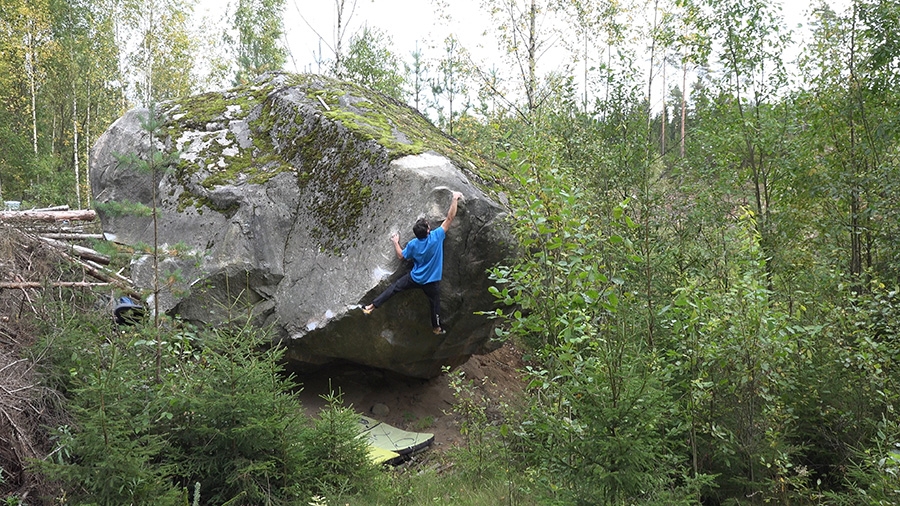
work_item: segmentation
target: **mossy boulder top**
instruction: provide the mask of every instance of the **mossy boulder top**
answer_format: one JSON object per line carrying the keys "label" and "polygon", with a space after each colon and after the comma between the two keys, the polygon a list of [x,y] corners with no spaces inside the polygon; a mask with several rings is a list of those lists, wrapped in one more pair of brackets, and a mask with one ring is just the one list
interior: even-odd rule
{"label": "mossy boulder top", "polygon": [[[493,198],[483,164],[409,107],[361,87],[319,76],[270,74],[251,85],[160,104],[154,113],[142,108],[129,111],[103,134],[92,150],[91,185],[105,233],[115,241],[136,246],[160,244],[160,310],[203,325],[215,325],[240,315],[251,315],[256,324],[274,326],[276,337],[288,347],[287,357],[304,367],[345,360],[418,377],[438,376],[442,367],[460,365],[472,355],[492,350],[493,321],[475,313],[493,308],[486,269],[509,258],[511,242],[503,208]],[[442,317],[448,333],[437,337],[431,331],[427,298],[419,291],[403,292],[369,316],[360,309],[411,266],[396,258],[389,236],[399,231],[402,244],[411,239],[413,222],[424,216],[437,228],[445,217],[453,190],[464,195],[444,246]],[[153,262],[147,256],[133,263],[132,277],[144,291],[153,288]],[[151,206],[155,198],[158,224],[131,204]]]}

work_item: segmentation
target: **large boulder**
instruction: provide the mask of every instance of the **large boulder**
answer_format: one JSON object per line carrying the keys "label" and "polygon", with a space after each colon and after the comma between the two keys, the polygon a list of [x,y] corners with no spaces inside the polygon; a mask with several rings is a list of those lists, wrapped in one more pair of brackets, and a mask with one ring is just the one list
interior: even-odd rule
{"label": "large boulder", "polygon": [[[149,294],[158,278],[160,298],[147,304],[201,325],[214,325],[247,314],[255,324],[273,326],[276,338],[287,346],[287,357],[302,367],[346,360],[418,377],[438,376],[443,366],[458,366],[472,355],[492,351],[493,321],[476,313],[493,307],[487,268],[508,258],[510,242],[503,209],[487,184],[483,166],[411,108],[360,87],[319,76],[271,74],[251,85],[160,104],[155,113],[139,109],[129,111],[105,132],[92,149],[91,185],[105,232],[112,240],[131,245],[161,245],[157,268],[149,255],[132,264],[132,278]],[[394,255],[389,235],[399,231],[402,244],[413,237],[411,227],[418,217],[427,217],[435,228],[442,222],[453,190],[464,193],[445,244],[442,318],[448,331],[443,337],[431,334],[426,297],[419,291],[403,292],[369,316],[360,309],[410,267]],[[157,224],[144,213],[131,212],[128,203],[152,204],[156,198]]]}

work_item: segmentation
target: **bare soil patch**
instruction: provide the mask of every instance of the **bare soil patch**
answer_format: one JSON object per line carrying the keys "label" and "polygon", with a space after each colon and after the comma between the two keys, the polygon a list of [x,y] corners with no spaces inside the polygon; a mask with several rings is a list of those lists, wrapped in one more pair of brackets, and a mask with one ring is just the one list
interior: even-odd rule
{"label": "bare soil patch", "polygon": [[[428,380],[405,377],[386,371],[351,365],[343,365],[321,370],[313,374],[297,376],[304,389],[299,395],[303,407],[310,416],[317,416],[319,410],[328,403],[321,397],[332,392],[341,394],[344,405],[394,426],[409,431],[433,433],[435,437],[434,450],[443,451],[464,443],[460,435],[458,415],[452,410],[456,402],[447,374]],[[507,342],[500,348],[488,354],[474,356],[458,368],[472,384],[477,393],[485,399],[489,407],[498,405],[502,400],[510,403],[523,392],[522,369],[522,354],[514,344]],[[388,407],[388,415],[378,417],[372,413],[372,407],[379,404]]]}

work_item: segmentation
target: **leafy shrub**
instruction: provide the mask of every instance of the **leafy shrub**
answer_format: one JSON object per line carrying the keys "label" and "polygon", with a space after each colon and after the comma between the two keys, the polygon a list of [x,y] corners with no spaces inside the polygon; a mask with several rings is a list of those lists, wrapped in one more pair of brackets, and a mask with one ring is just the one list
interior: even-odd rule
{"label": "leafy shrub", "polygon": [[330,394],[322,397],[329,403],[321,411],[311,430],[307,430],[300,438],[300,444],[305,450],[305,456],[310,465],[306,479],[313,480],[310,485],[312,490],[338,500],[346,493],[355,493],[373,481],[377,469],[368,458],[368,440],[359,437],[358,415],[351,408],[342,407],[340,395]]}
{"label": "leafy shrub", "polygon": [[67,394],[73,424],[56,429],[57,448],[52,458],[38,465],[47,476],[61,483],[70,504],[185,504],[189,494],[200,490],[200,504],[294,504],[320,492],[363,485],[372,471],[352,413],[332,405],[314,425],[304,414],[293,392],[293,380],[282,373],[282,350],[271,346],[268,334],[246,323],[207,330],[136,328],[120,334],[104,319],[70,315],[61,318],[63,327],[48,326],[43,349],[48,350],[51,363],[47,378]]}
{"label": "leafy shrub", "polygon": [[639,261],[627,236],[636,227],[623,205],[613,208],[609,217],[597,217],[588,196],[564,170],[518,164],[512,172],[523,189],[517,201],[514,232],[527,253],[511,266],[498,266],[491,272],[498,286],[490,289],[501,305],[491,316],[503,319],[508,327],[499,334],[516,336],[532,347],[537,361],[528,371],[532,395],[526,419],[515,430],[524,449],[522,454],[547,500],[564,504],[627,504],[632,502],[670,504],[693,501],[706,476],[690,477],[684,456],[679,455],[681,428],[667,419],[674,405],[664,389],[667,371],[643,336],[628,319],[641,311],[624,285],[628,270]]}

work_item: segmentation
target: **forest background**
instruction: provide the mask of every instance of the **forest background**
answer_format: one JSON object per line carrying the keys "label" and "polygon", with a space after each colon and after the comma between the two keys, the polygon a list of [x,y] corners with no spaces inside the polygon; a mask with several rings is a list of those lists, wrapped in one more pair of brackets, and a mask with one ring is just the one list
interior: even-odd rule
{"label": "forest background", "polygon": [[[809,37],[789,62],[784,51],[798,43],[774,4],[758,0],[619,2],[588,0],[481,0],[497,53],[484,61],[451,33],[408,54],[397,54],[389,32],[367,26],[352,32],[353,0],[334,0],[335,25],[323,30],[316,70],[371,87],[419,109],[459,142],[484,154],[510,188],[516,233],[529,256],[492,270],[498,306],[484,312],[507,323],[498,338],[515,339],[529,350],[527,405],[477,429],[486,449],[505,456],[496,472],[508,482],[506,502],[533,496],[561,504],[742,503],[893,504],[900,494],[897,417],[900,310],[900,203],[898,153],[900,78],[900,2],[884,0],[853,0],[836,12],[826,3],[809,5]],[[262,72],[284,68],[290,55],[283,44],[285,0],[241,0],[228,3],[222,29],[207,26],[203,37],[191,30],[191,0],[0,0],[0,199],[34,205],[90,206],[88,171],[91,143],[125,110],[224,86],[246,84]],[[437,16],[454,16],[452,2],[433,2]],[[493,458],[475,458],[480,477]]]}

